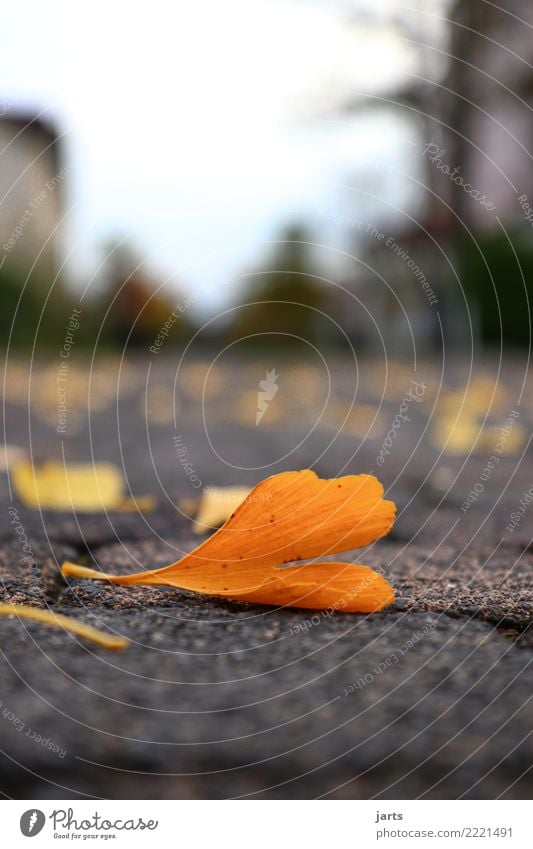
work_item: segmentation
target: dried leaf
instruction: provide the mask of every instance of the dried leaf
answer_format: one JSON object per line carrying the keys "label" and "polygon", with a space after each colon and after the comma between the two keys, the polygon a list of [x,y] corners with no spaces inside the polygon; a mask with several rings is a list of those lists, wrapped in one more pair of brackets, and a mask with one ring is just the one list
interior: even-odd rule
{"label": "dried leaf", "polygon": [[194,534],[202,534],[223,524],[244,501],[251,491],[251,487],[235,486],[229,487],[208,487],[204,492],[200,500],[193,529]]}
{"label": "dried leaf", "polygon": [[119,469],[110,463],[78,464],[63,464],[53,461],[49,461],[40,467],[34,466],[27,460],[17,464],[13,470],[13,483],[20,498],[28,508],[37,509],[88,512],[98,512],[110,510],[129,512],[138,509],[147,511],[155,508],[155,500],[150,495],[134,499],[124,497],[124,481]]}
{"label": "dried leaf", "polygon": [[200,497],[192,498],[187,497],[178,499],[177,505],[179,509],[182,514],[189,518],[193,518],[196,514],[198,510],[200,501]]}
{"label": "dried leaf", "polygon": [[527,435],[522,425],[514,422],[512,428],[507,427],[505,418],[509,410],[510,398],[506,389],[486,378],[475,378],[463,387],[445,392],[440,397],[436,416],[432,417],[431,440],[438,449],[447,453],[460,456],[472,454],[491,455],[499,443],[501,454],[518,455],[526,443]]}
{"label": "dried leaf", "polygon": [[58,627],[91,641],[111,650],[122,650],[130,644],[126,638],[112,636],[98,629],[61,614],[23,605],[0,604],[0,615],[10,616],[37,621],[54,627]]}
{"label": "dried leaf", "polygon": [[363,546],[388,533],[394,521],[395,504],[382,499],[383,487],[375,477],[368,475],[350,476],[322,481],[310,470],[278,474],[258,484],[219,531],[179,561],[167,567],[124,576],[114,576],[68,563],[62,565],[63,576],[104,579],[120,585],[164,585],[244,601],[319,609],[331,607],[355,612],[377,611],[394,600],[392,588],[381,575],[364,566],[342,563],[316,563],[275,569],[281,564],[326,556]]}
{"label": "dried leaf", "polygon": [[14,466],[25,458],[27,453],[25,449],[18,446],[7,444],[0,444],[0,472],[4,472]]}

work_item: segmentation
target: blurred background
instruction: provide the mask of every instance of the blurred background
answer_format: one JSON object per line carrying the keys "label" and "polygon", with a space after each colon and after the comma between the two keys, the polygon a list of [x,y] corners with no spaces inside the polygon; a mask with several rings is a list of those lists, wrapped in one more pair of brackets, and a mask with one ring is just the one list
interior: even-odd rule
{"label": "blurred background", "polygon": [[[530,145],[533,128],[532,9],[518,0],[501,9],[485,0],[414,0],[408,5],[392,0],[232,0],[138,6],[98,3],[83,14],[58,0],[44,5],[31,1],[6,11],[0,36],[0,342],[5,353],[4,397],[15,423],[5,442],[17,446],[28,398],[49,454],[70,438],[76,456],[87,451],[75,438],[98,412],[115,415],[115,400],[139,392],[136,414],[155,427],[178,430],[188,415],[208,434],[209,419],[251,429],[249,454],[282,464],[276,427],[297,465],[312,463],[341,432],[351,440],[346,457],[370,444],[366,467],[371,467],[396,407],[417,375],[433,388],[424,396],[425,423],[437,412],[450,426],[438,425],[437,450],[479,451],[479,434],[488,421],[496,426],[527,393],[533,263],[533,178]],[[212,445],[199,459],[220,464],[221,481],[255,465],[232,430],[223,462]],[[301,426],[306,433],[326,428],[326,443],[305,453],[286,430]],[[256,430],[258,392],[277,394]],[[282,376],[275,389],[259,387],[271,371]],[[432,444],[425,426],[413,443]]]}

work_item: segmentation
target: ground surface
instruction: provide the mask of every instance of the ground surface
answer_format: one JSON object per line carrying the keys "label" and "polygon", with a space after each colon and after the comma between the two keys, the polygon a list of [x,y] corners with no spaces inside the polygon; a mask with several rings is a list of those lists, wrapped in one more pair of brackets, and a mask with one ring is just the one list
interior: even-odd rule
{"label": "ground surface", "polygon": [[[30,386],[25,362],[10,362],[5,390],[7,443],[30,453],[36,467],[46,460],[111,461],[123,472],[127,495],[156,497],[156,509],[142,512],[60,512],[27,508],[5,473],[0,497],[7,520],[0,531],[0,588],[5,601],[48,607],[129,637],[133,644],[123,653],[111,653],[42,625],[1,617],[0,790],[13,797],[208,798],[312,798],[524,798],[533,794],[532,634],[533,606],[531,527],[533,508],[524,497],[533,483],[529,443],[533,421],[531,383],[522,363],[462,363],[406,365],[336,358],[327,365],[291,361],[279,353],[243,362],[203,359],[179,364],[177,357],[98,362],[91,373],[73,361],[68,379],[65,433],[58,433],[58,401],[54,362],[33,367]],[[196,544],[189,521],[174,505],[208,485],[251,484],[279,470],[310,467],[324,477],[364,471],[377,473],[398,505],[398,521],[389,537],[345,558],[381,568],[396,590],[397,602],[377,616],[271,609],[198,597],[175,590],[111,588],[103,584],[61,580],[58,567],[65,558],[122,572],[169,563]],[[278,391],[256,427],[258,383],[272,367],[278,372]],[[21,526],[31,548],[30,559],[20,545]],[[177,435],[190,468],[176,451]]]}

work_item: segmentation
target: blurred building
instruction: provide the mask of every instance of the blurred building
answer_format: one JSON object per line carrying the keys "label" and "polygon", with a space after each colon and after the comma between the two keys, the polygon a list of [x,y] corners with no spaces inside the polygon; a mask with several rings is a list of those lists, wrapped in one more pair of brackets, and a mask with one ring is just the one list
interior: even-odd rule
{"label": "blurred building", "polygon": [[5,268],[25,276],[33,266],[36,276],[50,276],[56,273],[59,261],[60,220],[65,183],[70,169],[61,163],[57,132],[51,125],[38,118],[0,116],[0,260]]}
{"label": "blurred building", "polygon": [[[367,300],[386,329],[387,342],[392,349],[405,347],[412,332],[424,345],[438,344],[439,333],[455,349],[468,344],[472,333],[488,344],[529,344],[530,305],[533,299],[533,160],[530,150],[533,131],[533,4],[524,0],[509,0],[505,7],[476,0],[448,0],[445,10],[446,25],[435,44],[427,31],[428,23],[421,14],[418,23],[409,19],[400,24],[420,46],[421,72],[396,90],[395,107],[416,125],[420,190],[417,209],[388,226],[381,240],[367,233],[362,253],[374,275],[366,274]],[[389,286],[376,283],[376,274]]]}
{"label": "blurred building", "polygon": [[[438,195],[428,202],[440,219],[448,207],[458,230],[463,222],[472,230],[488,230],[498,227],[497,217],[506,223],[520,222],[524,216],[517,198],[525,194],[531,200],[533,196],[533,163],[530,151],[533,130],[533,4],[524,0],[508,0],[504,7],[474,0],[453,0],[447,10],[448,25],[445,49],[448,56],[448,65],[443,78],[429,80],[414,87],[410,95],[425,116],[423,131],[425,144],[433,143],[439,150],[433,156],[426,154],[427,185]],[[456,181],[461,175],[470,190],[462,190]],[[452,172],[457,170],[453,181],[446,169],[441,170],[446,164]]]}

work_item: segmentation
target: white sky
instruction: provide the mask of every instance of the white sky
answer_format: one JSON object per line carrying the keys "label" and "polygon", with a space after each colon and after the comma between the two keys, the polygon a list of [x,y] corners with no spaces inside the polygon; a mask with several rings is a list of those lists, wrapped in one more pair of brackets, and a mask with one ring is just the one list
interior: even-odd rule
{"label": "white sky", "polygon": [[[82,5],[56,0],[27,0],[22,4],[5,5],[0,33],[0,103],[14,99],[15,109],[45,110],[65,134],[65,160],[73,166],[68,202],[77,204],[67,220],[67,248],[77,243],[68,268],[80,281],[97,266],[97,248],[110,238],[127,235],[161,273],[177,276],[186,291],[200,291],[205,307],[216,305],[220,281],[259,261],[266,250],[265,241],[277,237],[281,223],[298,219],[300,212],[315,220],[317,209],[337,210],[346,216],[352,203],[337,186],[386,160],[394,172],[409,146],[406,127],[383,114],[324,120],[332,105],[359,91],[385,92],[388,86],[416,68],[413,50],[385,26],[347,25],[334,2],[307,3],[302,0],[207,0],[141,3],[100,1]],[[402,187],[385,176],[382,191],[402,193]],[[395,5],[383,0],[371,7]]]}

